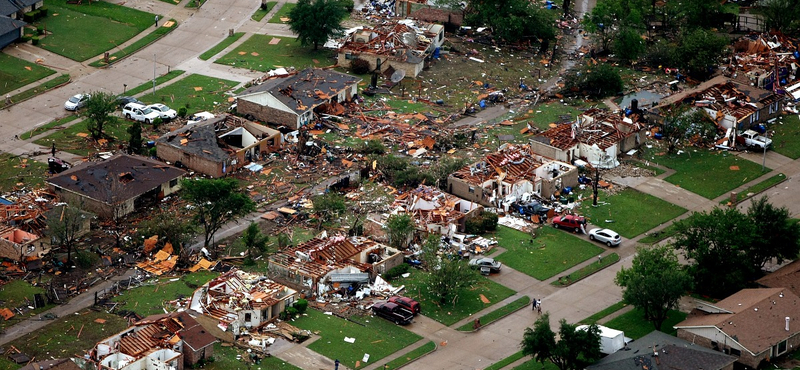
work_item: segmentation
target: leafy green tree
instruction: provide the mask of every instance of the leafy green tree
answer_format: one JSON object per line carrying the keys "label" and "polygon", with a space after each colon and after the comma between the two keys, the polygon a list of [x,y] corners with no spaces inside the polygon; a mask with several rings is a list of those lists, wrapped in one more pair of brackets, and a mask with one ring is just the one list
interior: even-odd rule
{"label": "leafy green tree", "polygon": [[319,45],[327,42],[329,38],[341,35],[344,28],[341,26],[341,22],[347,14],[345,3],[339,0],[299,0],[296,5],[288,14],[290,19],[288,23],[292,31],[297,34],[301,44],[305,46],[312,45],[316,51]]}
{"label": "leafy green tree", "polygon": [[759,6],[755,8],[755,11],[762,16],[767,30],[776,30],[788,34],[796,34],[800,28],[800,8],[795,0],[765,0],[760,2]]}
{"label": "leafy green tree", "polygon": [[461,158],[450,157],[448,158],[443,158],[438,161],[432,166],[430,168],[430,175],[434,178],[440,189],[447,191],[447,179],[449,175],[465,166],[467,163],[467,159]]}
{"label": "leafy green tree", "polygon": [[217,231],[226,223],[255,210],[255,203],[244,193],[240,190],[237,180],[230,178],[223,178],[219,179],[205,179],[183,180],[181,184],[182,188],[181,197],[194,207],[194,220],[204,229],[204,246],[208,247]]}
{"label": "leafy green tree", "polygon": [[131,153],[136,154],[141,154],[142,150],[142,144],[143,144],[141,123],[135,120],[127,130],[129,137],[129,149]]}
{"label": "leafy green tree", "polygon": [[51,239],[53,243],[67,249],[67,257],[65,266],[71,266],[71,257],[73,248],[76,246],[82,231],[89,231],[82,229],[90,215],[76,207],[65,205],[61,205],[53,208],[47,215],[47,227],[45,234]]}
{"label": "leafy green tree", "polygon": [[618,34],[614,41],[614,53],[620,58],[629,63],[637,60],[646,50],[646,45],[639,32],[632,28],[624,27]]}
{"label": "leafy green tree", "polygon": [[618,13],[619,13],[617,1],[598,1],[595,7],[583,17],[582,24],[587,31],[595,35],[603,51],[608,51],[613,39],[616,34],[615,29],[617,25]]}
{"label": "leafy green tree", "polygon": [[387,219],[385,227],[387,232],[390,246],[404,250],[414,230],[415,226],[413,219],[409,214],[403,213],[401,214],[396,214],[392,215]]}
{"label": "leafy green tree", "polygon": [[697,138],[703,138],[703,141],[710,136],[712,139],[716,133],[716,126],[702,109],[697,109],[683,105],[677,105],[664,112],[664,119],[661,124],[659,132],[663,135],[663,139],[667,144],[667,153],[674,153],[676,149],[685,143],[688,139]]}
{"label": "leafy green tree", "polygon": [[421,247],[421,259],[424,263],[425,270],[430,271],[437,265],[438,261],[438,253],[440,249],[441,241],[441,235],[430,233],[424,242]]}
{"label": "leafy green tree", "polygon": [[115,95],[100,91],[95,91],[90,94],[91,96],[86,102],[85,108],[81,114],[88,119],[87,128],[95,140],[105,137],[104,130],[107,125],[115,123],[117,118],[111,114],[116,111],[117,104]]}
{"label": "leafy green tree", "polygon": [[550,41],[555,39],[556,32],[553,24],[554,18],[553,14],[547,10],[527,0],[483,0],[479,1],[470,1],[465,11],[465,23],[472,26],[491,25],[494,35],[508,42],[514,42],[537,39]]}
{"label": "leafy green tree", "polygon": [[521,345],[523,354],[533,356],[535,360],[544,366],[546,361],[550,361],[562,370],[576,370],[581,369],[601,358],[600,345],[600,330],[596,324],[592,324],[585,330],[576,330],[577,325],[568,324],[564,319],[560,320],[560,326],[558,336],[558,341],[556,341],[556,334],[550,329],[549,312],[539,317],[534,324],[533,329],[526,327]]}
{"label": "leafy green tree", "polygon": [[390,155],[377,156],[373,159],[377,162],[377,169],[387,178],[385,179],[398,187],[403,187],[414,188],[423,183],[429,184],[433,184],[436,180],[431,173],[422,171],[419,166],[411,166],[407,158]]}
{"label": "leafy green tree", "polygon": [[242,234],[241,240],[247,251],[247,258],[252,261],[257,257],[263,255],[268,249],[268,236],[263,234],[260,229],[258,224],[255,222],[251,222]]}
{"label": "leafy green tree", "polygon": [[602,63],[595,66],[585,66],[578,71],[567,76],[565,83],[565,89],[568,91],[581,91],[585,94],[597,98],[601,98],[619,93],[623,90],[624,85],[618,71],[612,66],[606,63]]}
{"label": "leafy green tree", "polygon": [[320,224],[329,222],[333,219],[347,210],[347,206],[345,197],[335,192],[328,192],[324,194],[316,196],[312,198],[313,208],[320,220]]}
{"label": "leafy green tree", "polygon": [[728,41],[725,37],[716,35],[710,31],[702,29],[695,29],[695,30],[683,33],[677,43],[674,60],[678,63],[679,67],[687,70],[688,74],[699,79],[705,79],[711,74],[718,64],[718,62],[723,55],[728,45]]}
{"label": "leafy green tree", "polygon": [[776,207],[770,203],[766,195],[752,201],[746,213],[751,223],[756,225],[752,240],[749,245],[748,254],[748,260],[752,262],[755,268],[761,269],[769,261],[775,259],[778,264],[784,261],[796,259],[800,250],[800,225],[791,216],[787,207]]}
{"label": "leafy green tree", "polygon": [[449,303],[455,305],[462,290],[472,287],[481,278],[478,271],[472,268],[459,259],[447,257],[438,258],[434,266],[429,268],[429,272],[426,278],[427,287],[432,295],[439,297],[439,304]]}
{"label": "leafy green tree", "polygon": [[694,1],[681,2],[680,6],[683,12],[687,26],[690,28],[701,28],[705,29],[722,26],[722,6],[720,1],[714,0],[692,0]]}
{"label": "leafy green tree", "polygon": [[631,268],[622,268],[616,275],[615,283],[623,288],[623,297],[624,301],[644,311],[645,319],[653,324],[656,330],[660,330],[670,310],[677,309],[679,300],[692,286],[691,276],[684,270],[672,248],[668,246],[656,246],[651,248],[637,248],[637,253],[632,262]]}
{"label": "leafy green tree", "polygon": [[175,213],[169,212],[159,212],[155,217],[145,220],[138,224],[136,233],[137,239],[142,240],[157,234],[164,242],[169,242],[180,255],[183,246],[191,242],[196,233],[197,229],[195,225],[189,220]]}

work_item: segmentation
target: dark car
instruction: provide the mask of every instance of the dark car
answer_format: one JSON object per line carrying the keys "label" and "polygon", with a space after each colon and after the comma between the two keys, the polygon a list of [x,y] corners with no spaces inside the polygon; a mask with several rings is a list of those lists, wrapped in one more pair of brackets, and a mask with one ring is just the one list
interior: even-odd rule
{"label": "dark car", "polygon": [[532,201],[532,202],[519,206],[518,209],[522,215],[536,215],[545,216],[549,212],[551,208],[544,205],[538,201]]}
{"label": "dark car", "polygon": [[585,218],[581,216],[573,215],[561,215],[563,216],[554,217],[553,222],[553,226],[556,228],[563,228],[567,229],[572,230],[577,233],[581,232],[582,228],[586,223]]}
{"label": "dark car", "polygon": [[416,315],[421,312],[421,308],[418,302],[411,298],[400,296],[393,296],[388,299],[388,302],[396,303],[396,304],[409,310]]}
{"label": "dark car", "polygon": [[116,98],[116,102],[120,108],[121,108],[130,103],[136,103],[144,105],[144,103],[143,103],[137,99],[131,96],[119,96]]}

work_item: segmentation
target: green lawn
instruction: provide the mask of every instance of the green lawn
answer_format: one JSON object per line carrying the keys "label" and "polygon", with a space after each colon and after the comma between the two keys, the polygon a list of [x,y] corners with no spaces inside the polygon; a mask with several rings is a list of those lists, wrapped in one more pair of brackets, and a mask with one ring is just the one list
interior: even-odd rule
{"label": "green lawn", "polygon": [[0,82],[0,95],[5,95],[10,92],[26,85],[30,84],[55,73],[54,70],[20,59],[4,53],[0,53]]}
{"label": "green lawn", "polygon": [[19,135],[21,139],[26,140],[32,138],[33,136],[41,134],[50,130],[56,127],[59,127],[68,123],[78,118],[80,116],[74,115],[69,115],[59,119],[55,120],[44,125],[31,130],[21,135]]}
{"label": "green lawn", "polygon": [[223,109],[228,107],[226,92],[238,84],[236,81],[232,81],[214,78],[196,74],[192,74],[188,76],[160,89],[156,90],[156,96],[150,93],[140,97],[139,100],[156,103],[161,102],[168,105],[177,111],[180,107],[187,107],[190,114],[201,111],[214,111],[219,104]]}
{"label": "green lawn", "polygon": [[[480,321],[481,325],[487,325],[523,308],[529,305],[531,301],[530,296],[523,296],[508,304],[486,314],[480,317]],[[474,331],[473,322],[468,322],[457,329],[460,331]]]}
{"label": "green lawn", "polygon": [[90,66],[97,67],[101,67],[118,62],[128,56],[134,53],[156,41],[162,37],[176,29],[178,25],[174,19],[170,19],[169,22],[166,22],[154,31],[125,47],[110,54],[108,64],[105,61],[103,56],[94,62],[90,63]]}
{"label": "green lawn", "polygon": [[279,10],[273,15],[273,17],[269,19],[268,23],[276,23],[281,24],[286,23],[281,20],[281,18],[287,18],[290,11],[295,7],[295,3],[283,3]]}
{"label": "green lawn", "polygon": [[221,342],[214,343],[214,361],[203,366],[201,368],[205,370],[254,370],[258,369],[281,370],[302,370],[274,356],[263,358],[259,364],[249,366],[245,361],[248,357],[248,353],[233,346],[223,346]]}
{"label": "green lawn", "polygon": [[601,228],[610,228],[626,238],[633,238],[641,234],[675,218],[686,212],[683,208],[648,194],[640,192],[632,188],[627,188],[611,196],[607,196],[602,192],[598,193],[598,207],[591,206],[591,202],[586,202],[589,206],[582,207],[583,215],[594,225]]}
{"label": "green lawn", "polygon": [[[319,353],[331,359],[339,359],[344,366],[353,369],[357,368],[356,362],[361,360],[365,354],[370,354],[369,363],[376,363],[387,356],[404,348],[423,338],[380,317],[353,317],[357,323],[334,316],[325,314],[313,309],[309,309],[306,314],[295,320],[291,324],[299,328],[309,330],[318,334],[321,338],[308,345],[309,349]],[[354,343],[344,342],[345,337],[356,338]]]}
{"label": "green lawn", "polygon": [[535,239],[531,239],[530,235],[504,226],[499,226],[495,235],[499,245],[507,250],[495,258],[511,268],[526,274],[538,280],[545,280],[562,272],[590,258],[595,257],[603,252],[603,248],[576,237],[568,232],[545,226],[537,230]]}
{"label": "green lawn", "polygon": [[257,22],[260,22],[274,7],[277,3],[277,1],[270,1],[266,3],[265,8],[258,8],[251,17],[251,19]]}
{"label": "green lawn", "polygon": [[523,113],[515,119],[515,121],[526,122],[531,121],[533,125],[543,131],[544,131],[552,127],[549,125],[559,122],[563,122],[566,120],[562,120],[562,116],[565,118],[569,117],[567,121],[574,121],[581,112],[576,107],[569,105],[565,105],[557,101],[549,103],[538,105]]}
{"label": "green lawn", "polygon": [[640,239],[638,243],[647,244],[654,244],[673,236],[676,234],[676,231],[672,224],[671,224],[660,231],[652,233]]}
{"label": "green lawn", "polygon": [[505,367],[518,360],[519,360],[526,356],[521,352],[523,351],[519,351],[510,356],[495,363],[485,368],[484,370],[499,370]]}
{"label": "green lawn", "polygon": [[[637,309],[633,309],[605,323],[603,326],[623,331],[626,337],[634,339],[638,339],[655,330],[654,325],[644,319],[643,311]],[[662,324],[661,331],[672,335],[676,335],[676,331],[672,327],[686,318],[687,314],[676,310],[671,310],[668,314],[667,320]]]}
{"label": "green lawn", "polygon": [[[16,308],[22,306],[34,307],[34,294],[42,294],[44,297],[45,290],[40,287],[36,287],[23,280],[13,280],[0,287],[0,307],[11,309],[12,311]],[[46,304],[45,306],[33,309],[24,315],[20,315],[18,312],[14,312],[17,315],[8,320],[4,320],[0,318],[0,329],[11,326],[23,320],[41,313],[56,306],[52,304]]]}
{"label": "green lawn", "polygon": [[436,350],[436,344],[432,341],[430,341],[425,344],[389,362],[384,365],[389,369],[398,369],[407,364],[435,350]]}
{"label": "green lawn", "polygon": [[551,285],[558,286],[568,286],[578,281],[619,261],[620,257],[617,253],[610,253],[575,271],[552,282]]}
{"label": "green lawn", "polygon": [[243,32],[237,32],[231,37],[227,37],[219,43],[206,51],[199,56],[199,59],[203,60],[207,60],[214,56],[241,38],[245,33]]}
{"label": "green lawn", "polygon": [[44,163],[36,161],[32,159],[26,159],[7,153],[2,153],[0,156],[0,190],[4,193],[21,187],[34,188],[38,188],[44,186],[44,179],[48,170],[48,166]]}
{"label": "green lawn", "polygon": [[618,302],[580,321],[579,324],[584,324],[589,325],[597,323],[600,320],[611,314],[620,310],[627,306],[627,304],[623,302]]}
{"label": "green lawn", "polygon": [[[91,137],[87,128],[87,120],[83,120],[67,128],[56,131],[49,135],[35,140],[34,143],[49,149],[55,141],[57,150],[69,152],[81,156],[86,156],[101,148]],[[104,126],[104,133],[115,139],[116,143],[125,142],[129,139],[129,135],[126,130],[130,126],[130,122],[118,117],[116,123]]]}
{"label": "green lawn", "polygon": [[[782,182],[786,180],[786,177],[782,172],[756,184],[738,193],[736,201],[737,203],[742,201],[752,196],[754,196]],[[724,204],[728,204],[729,199],[724,199],[719,203]]]}
{"label": "green lawn", "polygon": [[39,46],[50,51],[77,61],[83,61],[115,48],[153,25],[155,15],[134,9],[101,1],[80,5],[48,0],[44,4],[49,7],[48,16],[35,23],[45,27],[48,33],[41,41]]}
{"label": "green lawn", "polygon": [[513,370],[558,370],[559,368],[555,365],[549,361],[545,362],[544,366],[540,363],[533,359],[531,359],[522,364],[519,365],[513,368]]}
{"label": "green lawn", "polygon": [[[18,103],[32,97],[42,93],[53,88],[57,87],[70,81],[70,76],[67,74],[63,74],[59,76],[45,82],[36,87],[26,90],[12,96],[11,99],[12,103]],[[5,99],[0,99],[0,108],[3,108],[7,106]]]}
{"label": "green lawn", "polygon": [[749,181],[753,180],[762,175],[761,165],[739,157],[727,151],[713,151],[705,149],[689,148],[686,152],[670,155],[666,154],[653,156],[648,160],[678,171],[664,180],[709,199],[713,199],[722,195]]}
{"label": "green lawn", "polygon": [[[514,291],[485,277],[481,277],[478,283],[471,288],[462,290],[459,294],[456,302],[440,304],[437,292],[429,291],[425,281],[426,273],[412,268],[409,278],[398,277],[390,282],[395,286],[406,285],[404,295],[415,299],[421,304],[422,314],[443,324],[449,326],[471,315],[495,304],[513,295]],[[485,297],[490,303],[483,303],[481,296]]]}
{"label": "green lawn", "polygon": [[800,158],[800,117],[794,114],[782,116],[779,124],[774,124],[769,128],[775,132],[771,138],[773,141],[773,146],[772,150],[787,157],[794,159]]}
{"label": "green lawn", "polygon": [[[164,75],[157,77],[155,81],[157,87],[162,84],[178,77],[185,73],[185,71],[179,70],[172,70]],[[127,89],[124,95],[133,96],[148,90],[152,91],[153,85],[152,81],[141,84],[131,89]]]}
{"label": "green lawn", "polygon": [[117,307],[119,309],[133,311],[142,316],[164,313],[164,302],[190,296],[199,286],[219,275],[217,273],[206,271],[200,271],[186,275],[176,280],[176,277],[161,277],[148,280],[147,284],[128,290],[123,291],[120,295],[111,299],[115,302],[125,303]]}
{"label": "green lawn", "polygon": [[[335,63],[328,58],[333,56],[333,52],[325,49],[315,50],[311,47],[303,46],[294,38],[255,34],[229,53],[217,59],[215,63],[259,71],[268,71],[278,67],[294,67],[299,70],[309,67],[325,67]],[[273,39],[279,39],[279,43],[272,45],[268,44]]]}

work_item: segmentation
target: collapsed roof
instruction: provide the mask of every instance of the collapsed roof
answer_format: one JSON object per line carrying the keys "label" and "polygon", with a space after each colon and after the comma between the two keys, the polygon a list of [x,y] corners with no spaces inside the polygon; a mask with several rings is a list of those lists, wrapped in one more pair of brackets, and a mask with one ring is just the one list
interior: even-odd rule
{"label": "collapsed roof", "polygon": [[258,85],[253,86],[243,91],[237,98],[249,100],[259,103],[266,103],[266,101],[260,101],[257,97],[266,93],[276,99],[297,114],[301,114],[322,104],[326,103],[345,89],[361,81],[360,78],[331,70],[309,68],[290,76],[270,79]]}
{"label": "collapsed roof", "polygon": [[633,120],[638,120],[637,115],[632,115],[633,119],[612,113],[606,110],[593,108],[588,110],[579,116],[575,123],[558,125],[538,135],[533,140],[541,141],[559,149],[566,150],[580,143],[591,146],[595,145],[604,150],[616,144],[623,139],[635,134],[643,128],[642,124]]}
{"label": "collapsed roof", "polygon": [[487,155],[483,161],[464,167],[451,175],[468,183],[480,186],[487,181],[499,178],[508,183],[514,183],[525,180],[530,181],[538,177],[546,179],[552,179],[554,174],[567,172],[573,166],[533,153],[529,145],[505,145],[497,152]]}

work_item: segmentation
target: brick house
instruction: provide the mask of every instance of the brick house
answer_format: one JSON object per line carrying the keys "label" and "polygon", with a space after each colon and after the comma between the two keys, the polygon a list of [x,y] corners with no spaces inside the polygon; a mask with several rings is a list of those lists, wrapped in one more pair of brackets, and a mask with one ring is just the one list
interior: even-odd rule
{"label": "brick house", "polygon": [[237,113],[246,116],[251,116],[256,120],[290,128],[296,130],[306,125],[314,119],[315,108],[334,102],[343,102],[351,99],[357,92],[357,85],[361,80],[360,78],[331,70],[315,69],[308,68],[288,77],[281,77],[269,79],[260,84],[250,87],[237,96]]}
{"label": "brick house", "polygon": [[765,363],[779,357],[784,356],[800,345],[800,311],[798,307],[800,298],[788,289],[782,288],[760,288],[756,289],[744,289],[714,304],[698,301],[698,305],[685,320],[675,325],[678,337],[696,344],[732,355],[740,364],[750,368],[758,368]]}
{"label": "brick house", "polygon": [[156,148],[157,156],[162,160],[184,166],[192,170],[213,177],[223,177],[247,164],[281,148],[283,144],[282,136],[280,132],[269,127],[230,115],[224,115],[207,120],[185,126],[164,135],[156,141]]}
{"label": "brick house", "polygon": [[756,281],[759,286],[771,288],[786,288],[796,295],[800,297],[800,260],[796,260],[763,277]]}

